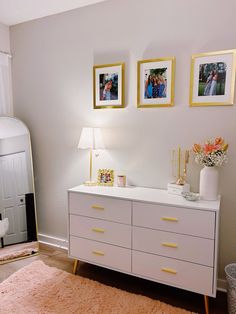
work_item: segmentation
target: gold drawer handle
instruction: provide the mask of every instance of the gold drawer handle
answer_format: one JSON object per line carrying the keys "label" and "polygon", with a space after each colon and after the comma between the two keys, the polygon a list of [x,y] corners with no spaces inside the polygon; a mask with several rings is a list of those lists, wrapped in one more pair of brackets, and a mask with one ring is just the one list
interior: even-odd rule
{"label": "gold drawer handle", "polygon": [[164,273],[165,272],[173,274],[177,274],[177,271],[171,268],[163,268],[161,269]]}
{"label": "gold drawer handle", "polygon": [[97,205],[92,205],[91,208],[93,209],[102,210],[106,209],[104,207]]}
{"label": "gold drawer handle", "polygon": [[92,228],[92,231],[100,233],[104,233],[105,231],[105,229],[99,228]]}
{"label": "gold drawer handle", "polygon": [[161,219],[165,221],[178,222],[178,218],[172,217],[162,217]]}
{"label": "gold drawer handle", "polygon": [[93,250],[92,253],[96,255],[103,256],[105,255],[105,253],[101,251],[97,251]]}
{"label": "gold drawer handle", "polygon": [[175,243],[163,242],[162,243],[161,242],[162,246],[173,248],[177,248],[179,246]]}

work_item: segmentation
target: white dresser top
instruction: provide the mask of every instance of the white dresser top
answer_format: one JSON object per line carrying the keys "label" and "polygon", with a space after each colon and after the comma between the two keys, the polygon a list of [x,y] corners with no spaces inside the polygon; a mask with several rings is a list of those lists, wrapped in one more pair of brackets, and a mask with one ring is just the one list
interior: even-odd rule
{"label": "white dresser top", "polygon": [[206,201],[202,200],[194,201],[187,201],[181,196],[170,194],[168,194],[167,190],[148,188],[131,186],[127,187],[121,187],[91,186],[80,185],[75,187],[68,190],[68,191],[73,192],[77,192],[86,194],[90,194],[100,196],[113,197],[128,200],[138,201],[161,204],[180,207],[184,207],[203,210],[218,211],[220,208],[220,198],[215,201]]}

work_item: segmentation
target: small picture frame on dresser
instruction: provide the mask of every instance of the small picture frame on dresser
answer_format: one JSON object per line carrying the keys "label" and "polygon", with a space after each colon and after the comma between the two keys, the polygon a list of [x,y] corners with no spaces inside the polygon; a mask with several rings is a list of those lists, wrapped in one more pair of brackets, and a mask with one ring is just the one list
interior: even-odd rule
{"label": "small picture frame on dresser", "polygon": [[99,185],[106,186],[113,186],[114,182],[114,170],[110,169],[99,169],[98,172],[97,184]]}

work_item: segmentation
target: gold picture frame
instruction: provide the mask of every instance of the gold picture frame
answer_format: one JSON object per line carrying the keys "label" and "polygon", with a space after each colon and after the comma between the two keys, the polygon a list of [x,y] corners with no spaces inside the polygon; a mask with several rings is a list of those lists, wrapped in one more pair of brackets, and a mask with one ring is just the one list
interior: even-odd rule
{"label": "gold picture frame", "polygon": [[99,185],[108,186],[113,186],[114,182],[114,170],[110,169],[99,169],[98,172],[97,184]]}
{"label": "gold picture frame", "polygon": [[174,105],[174,91],[175,69],[175,65],[176,61],[175,57],[171,57],[167,58],[163,58],[143,60],[137,62],[137,107],[140,108],[165,107],[170,107]]}
{"label": "gold picture frame", "polygon": [[189,102],[190,106],[224,106],[233,105],[234,99],[235,76],[236,70],[236,49],[228,50],[213,52],[196,54],[192,55],[191,62],[190,87]]}
{"label": "gold picture frame", "polygon": [[125,108],[125,97],[124,93],[125,79],[125,63],[113,63],[115,64],[94,65],[93,70],[93,109],[121,108]]}

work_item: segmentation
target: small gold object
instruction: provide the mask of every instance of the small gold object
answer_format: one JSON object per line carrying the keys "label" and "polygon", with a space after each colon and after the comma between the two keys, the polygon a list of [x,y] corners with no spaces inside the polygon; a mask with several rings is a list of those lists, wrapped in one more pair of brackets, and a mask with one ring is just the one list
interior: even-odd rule
{"label": "small gold object", "polygon": [[96,255],[103,256],[105,255],[105,253],[101,251],[97,251],[93,250],[92,253]]}
{"label": "small gold object", "polygon": [[163,241],[162,246],[173,248],[177,248],[179,246],[175,243],[164,242]]}
{"label": "small gold object", "polygon": [[184,185],[185,183],[185,181],[183,177],[179,177],[177,181],[176,182],[177,185]]}
{"label": "small gold object", "polygon": [[161,219],[165,221],[177,222],[178,220],[178,218],[172,217],[162,217]]}
{"label": "small gold object", "polygon": [[106,186],[113,186],[114,182],[114,170],[110,169],[100,169],[99,168],[98,173],[97,185]]}
{"label": "small gold object", "polygon": [[171,268],[165,268],[165,267],[161,269],[164,273],[165,272],[172,274],[177,274],[177,271]]}
{"label": "small gold object", "polygon": [[104,233],[105,231],[105,229],[99,228],[92,228],[92,231],[100,233]]}
{"label": "small gold object", "polygon": [[93,209],[102,210],[106,209],[104,207],[97,205],[92,205],[91,208]]}
{"label": "small gold object", "polygon": [[178,185],[183,185],[186,183],[187,171],[187,165],[189,162],[189,151],[187,150],[183,150],[183,152],[179,146],[177,150],[172,150],[172,155],[171,159],[172,165],[172,175],[175,179],[175,181],[174,183]]}
{"label": "small gold object", "polygon": [[79,262],[76,258],[74,261],[73,274],[75,275],[77,271]]}

